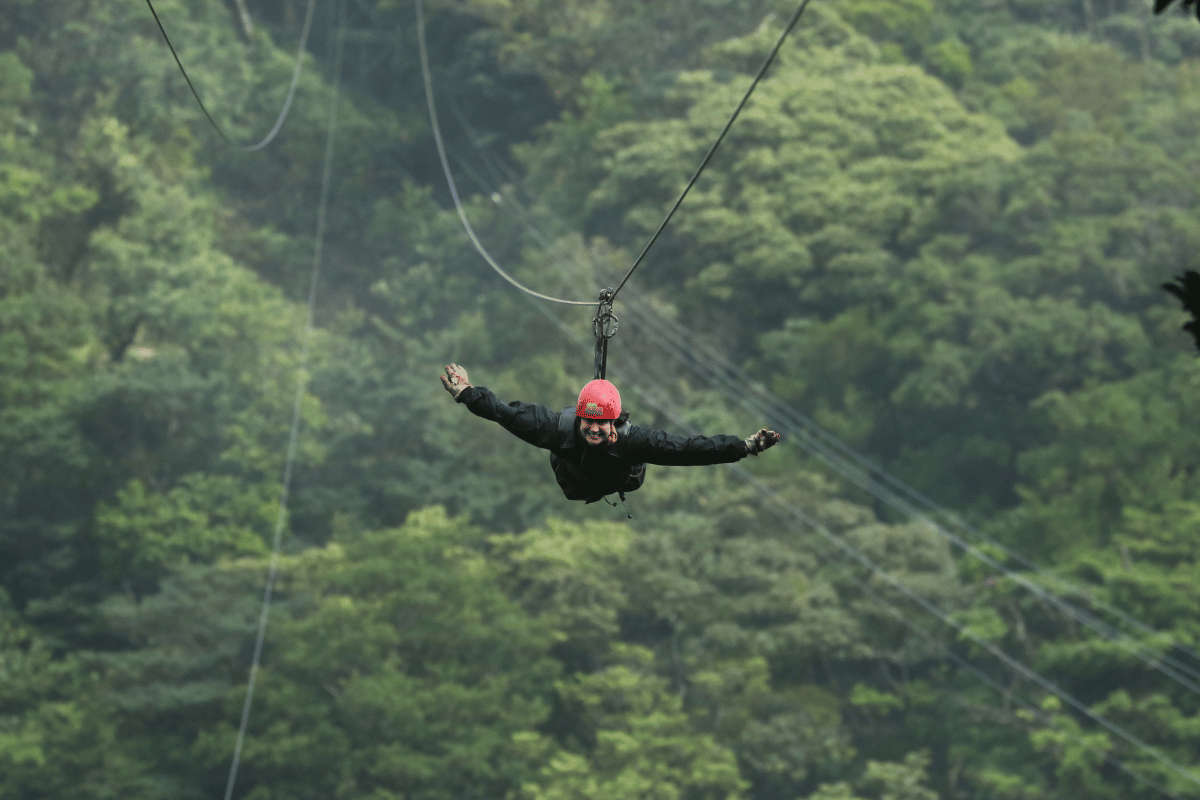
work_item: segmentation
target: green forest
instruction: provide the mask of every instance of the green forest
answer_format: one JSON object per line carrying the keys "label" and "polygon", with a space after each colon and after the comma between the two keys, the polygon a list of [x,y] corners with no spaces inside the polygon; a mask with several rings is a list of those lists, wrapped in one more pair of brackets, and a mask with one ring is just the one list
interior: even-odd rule
{"label": "green forest", "polygon": [[[592,307],[533,301],[499,277],[470,244],[442,172],[425,100],[414,5],[406,0],[316,0],[294,100],[275,141],[251,153],[284,106],[308,6],[305,0],[160,0],[154,7],[225,143],[194,99],[144,2],[0,0],[0,799],[185,800],[226,796],[288,469],[278,572],[233,797],[254,800],[1136,800],[1200,797],[1200,364],[1178,301],[1159,285],[1200,266],[1200,27],[1190,6],[1155,14],[1151,0],[813,0],[686,201],[618,298],[607,368],[636,424],[687,434],[783,433],[779,447],[733,466],[653,467],[625,508],[565,501],[543,453],[453,402],[437,381],[453,361],[501,398],[566,407],[592,375]],[[468,219],[492,257],[523,284],[555,297],[590,302],[621,279],[704,156],[796,7],[792,0],[428,0],[425,24],[442,136]]]}

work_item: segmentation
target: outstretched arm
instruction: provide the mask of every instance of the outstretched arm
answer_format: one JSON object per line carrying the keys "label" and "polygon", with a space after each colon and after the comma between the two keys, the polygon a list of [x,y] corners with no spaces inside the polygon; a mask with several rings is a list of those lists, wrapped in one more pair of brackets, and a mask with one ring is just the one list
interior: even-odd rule
{"label": "outstretched arm", "polygon": [[455,363],[445,367],[446,375],[441,376],[442,385],[456,400],[477,416],[497,422],[511,433],[530,444],[545,449],[551,448],[557,439],[558,414],[541,405],[516,401],[504,405],[488,388],[470,384],[466,371]]}
{"label": "outstretched arm", "polygon": [[700,466],[735,462],[773,446],[781,437],[776,433],[765,429],[746,439],[737,436],[729,435],[683,437],[660,430],[637,428],[630,438],[627,451],[623,455],[652,464],[670,466]]}

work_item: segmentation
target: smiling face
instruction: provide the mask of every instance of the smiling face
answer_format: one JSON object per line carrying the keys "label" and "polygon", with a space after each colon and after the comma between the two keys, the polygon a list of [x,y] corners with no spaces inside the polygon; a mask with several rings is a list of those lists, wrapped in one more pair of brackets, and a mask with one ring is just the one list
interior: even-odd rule
{"label": "smiling face", "polygon": [[600,446],[609,443],[610,439],[615,440],[614,420],[598,420],[582,417],[577,417],[581,436],[588,446]]}

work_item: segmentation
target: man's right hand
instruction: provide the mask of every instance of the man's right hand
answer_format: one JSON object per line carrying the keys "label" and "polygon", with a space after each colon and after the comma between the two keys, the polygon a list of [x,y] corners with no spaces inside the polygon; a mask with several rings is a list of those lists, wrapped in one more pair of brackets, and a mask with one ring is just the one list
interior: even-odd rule
{"label": "man's right hand", "polygon": [[471,386],[467,373],[462,367],[456,364],[445,365],[445,375],[440,377],[441,381],[448,392],[456,399],[461,391]]}

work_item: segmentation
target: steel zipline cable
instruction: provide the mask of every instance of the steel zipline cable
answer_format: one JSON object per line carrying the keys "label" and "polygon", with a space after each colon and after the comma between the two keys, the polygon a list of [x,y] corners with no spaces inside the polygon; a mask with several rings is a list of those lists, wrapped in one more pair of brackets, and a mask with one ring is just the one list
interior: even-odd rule
{"label": "steel zipline cable", "polygon": [[753,80],[731,116],[674,204],[626,274],[611,295],[613,300],[643,260],[650,249],[657,240],[704,170],[736,120],[757,86],[773,62],[788,35],[797,23],[810,1],[802,0],[786,24],[776,43],[763,62]]}
{"label": "steel zipline cable", "polygon": [[[594,301],[567,301],[538,293],[522,285],[504,271],[489,254],[477,238],[463,209],[449,165],[438,122],[431,81],[424,28],[423,0],[416,0],[418,41],[423,79],[432,129],[441,162],[459,217],[473,245],[493,269],[512,285],[529,295],[553,302],[572,305],[594,305]],[[676,201],[616,289],[607,297],[610,305],[666,227],[710,161],[774,60],[787,37],[799,20],[811,0],[802,0],[786,24],[777,41],[763,62],[748,88],[725,125]]]}
{"label": "steel zipline cable", "polygon": [[145,0],[159,29],[177,65],[206,119],[225,143],[248,152],[254,152],[267,146],[278,134],[292,106],[302,66],[303,59],[314,15],[315,0],[309,0],[289,88],[284,104],[273,127],[261,141],[252,145],[239,145],[232,141],[224,131],[216,122],[205,105],[186,70],[151,0]]}
{"label": "steel zipline cable", "polygon": [[235,785],[248,726],[256,682],[260,666],[269,615],[277,575],[282,536],[286,521],[291,484],[301,418],[301,411],[312,336],[328,209],[335,138],[338,124],[338,107],[340,96],[340,72],[345,34],[344,7],[339,10],[339,19],[319,202],[305,323],[301,336],[301,356],[297,371],[297,384],[292,406],[291,423],[277,515],[273,536],[271,554],[244,704],[226,788],[225,800],[231,800]]}

